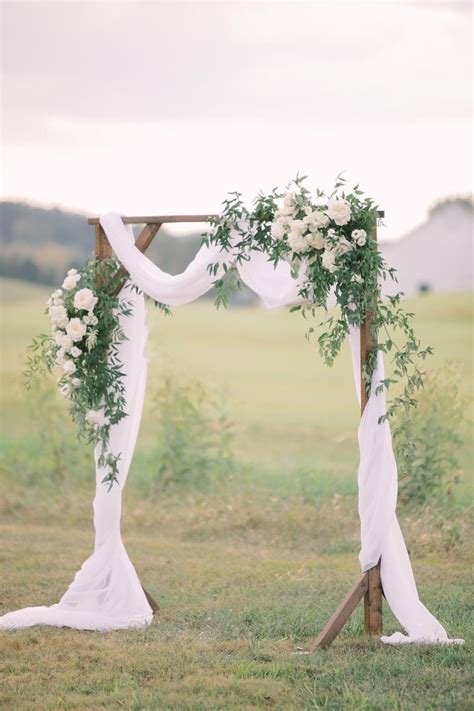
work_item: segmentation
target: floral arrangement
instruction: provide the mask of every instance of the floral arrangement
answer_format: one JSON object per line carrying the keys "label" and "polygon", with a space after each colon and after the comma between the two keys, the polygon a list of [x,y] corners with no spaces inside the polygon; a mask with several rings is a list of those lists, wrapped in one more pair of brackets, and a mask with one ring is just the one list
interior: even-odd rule
{"label": "floral arrangement", "polygon": [[[317,346],[326,363],[332,365],[352,325],[359,326],[370,316],[374,346],[367,360],[363,377],[369,389],[377,351],[392,352],[394,371],[377,386],[388,389],[395,382],[401,383],[400,393],[389,402],[381,422],[401,409],[404,413],[394,434],[402,438],[401,450],[411,454],[409,411],[416,404],[415,393],[423,385],[423,373],[418,364],[432,351],[430,347],[422,348],[412,325],[413,314],[405,312],[401,305],[402,292],[382,299],[380,284],[383,280],[396,279],[395,270],[386,265],[373,236],[378,217],[377,205],[356,186],[348,193],[343,178],[339,175],[329,196],[317,188],[312,194],[306,187],[304,177],[297,177],[282,193],[275,189],[268,195],[259,193],[250,210],[244,206],[239,193],[231,193],[220,216],[210,220],[210,229],[203,237],[203,244],[219,244],[229,255],[222,278],[217,276],[220,264],[209,264],[209,272],[215,275],[216,306],[226,306],[232,293],[242,287],[236,265],[242,260],[248,259],[250,250],[263,251],[274,264],[284,259],[290,264],[293,276],[298,278],[301,303],[289,309],[313,318],[323,310],[324,318],[317,326],[310,326],[307,333],[308,340],[317,336]],[[46,304],[51,323],[51,332],[34,339],[25,375],[28,386],[35,375],[60,368],[59,389],[70,404],[70,413],[79,430],[79,436],[100,447],[99,463],[107,472],[103,480],[111,486],[117,479],[119,456],[107,452],[111,427],[126,416],[122,367],[116,347],[125,339],[119,317],[131,315],[130,304],[117,296],[116,261],[108,258],[90,260],[82,271],[70,269],[60,289],[53,292]],[[333,289],[337,308],[329,313],[328,300]],[[167,314],[171,313],[167,304],[156,303]],[[399,344],[393,337],[396,331],[401,337]]]}
{"label": "floral arrangement", "polygon": [[[312,194],[305,186],[306,177],[298,177],[281,192],[275,189],[268,195],[260,193],[254,201],[252,209],[245,208],[239,193],[231,193],[220,216],[211,221],[212,229],[202,237],[206,244],[218,243],[233,256],[225,266],[224,277],[216,280],[216,306],[227,305],[232,293],[242,287],[235,264],[247,258],[250,249],[264,252],[274,264],[283,259],[291,265],[293,276],[299,277],[302,304],[291,307],[290,311],[300,311],[305,318],[320,316],[322,307],[325,318],[316,326],[310,326],[307,333],[308,340],[317,336],[318,349],[327,365],[332,365],[349,331],[349,325],[360,326],[370,316],[373,340],[376,345],[369,355],[364,372],[365,387],[370,387],[377,351],[391,352],[393,357],[393,373],[378,384],[378,388],[388,388],[395,383],[401,383],[401,390],[388,404],[383,420],[392,417],[401,407],[407,416],[395,433],[409,439],[409,410],[416,404],[415,393],[423,384],[423,373],[418,364],[432,352],[431,347],[422,348],[412,325],[413,314],[405,312],[401,305],[402,293],[382,298],[380,283],[388,279],[396,280],[395,270],[387,266],[373,236],[378,217],[378,206],[361,191],[358,185],[347,192],[344,179],[340,174],[330,195],[317,188]],[[328,312],[328,299],[333,289],[337,308]],[[211,272],[217,274],[218,265],[210,265]],[[396,331],[400,337],[400,342],[394,340]]]}
{"label": "floral arrangement", "polygon": [[117,345],[125,339],[119,317],[131,315],[129,304],[115,294],[114,277],[117,268],[114,260],[109,258],[99,261],[94,259],[88,262],[83,270],[69,269],[60,289],[55,290],[48,299],[46,312],[50,317],[51,329],[50,334],[42,334],[33,340],[25,374],[27,388],[37,373],[52,373],[56,366],[60,371],[58,385],[60,392],[70,402],[70,413],[79,430],[79,435],[91,443],[100,445],[99,463],[107,472],[103,481],[111,486],[117,479],[119,455],[114,455],[107,451],[110,434],[110,428],[125,416],[121,363],[118,358]]}

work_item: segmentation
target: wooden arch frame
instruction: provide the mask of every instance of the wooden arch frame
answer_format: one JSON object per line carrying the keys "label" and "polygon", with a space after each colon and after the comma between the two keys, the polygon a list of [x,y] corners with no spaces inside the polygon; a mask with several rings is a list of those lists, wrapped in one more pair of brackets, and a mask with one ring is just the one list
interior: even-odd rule
{"label": "wooden arch frame", "polygon": [[[310,644],[310,650],[328,647],[337,636],[363,597],[364,599],[364,623],[366,636],[380,636],[383,628],[382,598],[383,594],[380,573],[380,559],[376,566],[361,574],[320,633]],[[123,224],[144,224],[143,228],[135,242],[136,247],[144,254],[163,224],[208,222],[210,218],[219,217],[214,214],[202,215],[133,216],[122,216]],[[363,374],[368,355],[375,346],[372,330],[372,320],[369,314],[360,329],[360,367],[361,399],[361,418],[368,400]],[[100,223],[100,217],[88,218],[88,225],[95,225],[95,252],[97,260],[113,256],[113,250]],[[113,279],[117,281],[116,294],[120,291],[128,275],[126,268],[122,264]],[[143,587],[146,597],[154,614],[159,609],[158,605]],[[375,226],[372,235],[373,239],[377,240],[377,227]],[[379,210],[378,217],[383,218],[385,213]]]}

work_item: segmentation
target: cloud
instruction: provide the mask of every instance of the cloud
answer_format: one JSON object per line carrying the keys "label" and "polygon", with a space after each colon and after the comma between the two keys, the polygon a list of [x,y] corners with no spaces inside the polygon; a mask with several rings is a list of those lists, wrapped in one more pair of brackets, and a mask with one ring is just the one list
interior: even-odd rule
{"label": "cloud", "polygon": [[21,116],[79,118],[107,121],[187,119],[206,120],[245,118],[302,121],[423,120],[470,116],[470,33],[465,17],[445,9],[430,13],[422,8],[391,3],[173,3],[44,3],[4,3],[4,101],[7,138],[20,132]]}

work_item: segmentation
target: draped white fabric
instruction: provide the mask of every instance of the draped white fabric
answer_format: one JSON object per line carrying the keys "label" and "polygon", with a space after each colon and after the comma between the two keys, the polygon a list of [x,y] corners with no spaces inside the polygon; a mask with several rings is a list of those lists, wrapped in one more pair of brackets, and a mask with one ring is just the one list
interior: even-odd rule
{"label": "draped white fabric", "polygon": [[[143,354],[146,338],[143,297],[127,292],[126,297],[134,301],[134,315],[122,321],[129,340],[120,346],[120,355],[126,375],[126,396],[128,417],[112,429],[111,450],[122,453],[119,482],[109,494],[101,481],[103,473],[97,468],[94,520],[96,531],[96,551],[84,564],[60,602],[50,607],[28,608],[0,616],[0,628],[12,628],[43,624],[100,630],[142,626],[151,621],[152,613],[120,537],[121,495],[134,449],[142,412],[146,374],[146,366]],[[394,614],[408,634],[396,633],[381,640],[390,644],[417,642],[440,643],[462,643],[462,640],[450,640],[442,626],[419,600],[411,565],[396,515],[397,473],[388,422],[378,425],[378,419],[385,411],[385,394],[375,394],[376,385],[383,377],[383,357],[379,352],[370,397],[359,426],[360,465],[358,474],[361,535],[360,561],[363,572],[376,565],[381,556],[381,575],[385,596]],[[131,282],[157,301],[171,305],[189,303],[209,290],[216,278],[223,273],[223,263],[231,257],[217,245],[203,246],[187,269],[180,275],[172,276],[162,271],[135,247],[131,230],[125,227],[119,215],[112,213],[101,217],[101,223],[117,257],[130,273]],[[271,308],[298,302],[299,282],[291,277],[289,265],[283,262],[274,267],[261,252],[251,251],[249,260],[237,265],[242,280]],[[351,329],[351,344],[356,390],[360,400],[359,335],[358,329]],[[221,264],[217,277],[208,271],[209,264]]]}

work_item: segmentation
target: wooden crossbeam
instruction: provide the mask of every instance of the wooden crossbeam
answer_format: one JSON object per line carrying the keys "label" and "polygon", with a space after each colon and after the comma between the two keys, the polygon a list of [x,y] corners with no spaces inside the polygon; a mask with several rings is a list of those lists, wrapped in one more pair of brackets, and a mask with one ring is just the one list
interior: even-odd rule
{"label": "wooden crossbeam", "polygon": [[[176,215],[154,216],[123,216],[122,220],[124,224],[152,224],[179,223],[202,222],[206,222],[213,218],[218,218],[219,214],[212,214],[191,215]],[[88,225],[100,225],[100,217],[92,217],[88,219]],[[385,215],[385,211],[378,211],[378,217],[382,219]]]}
{"label": "wooden crossbeam", "polygon": [[[176,215],[154,216],[123,216],[122,220],[124,224],[152,224],[177,223],[200,222],[206,222],[213,218],[217,218],[218,214],[201,214],[199,215]],[[100,224],[100,217],[88,218],[88,225],[96,225]]]}

